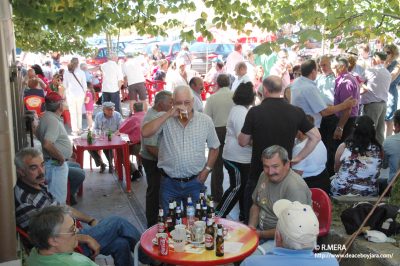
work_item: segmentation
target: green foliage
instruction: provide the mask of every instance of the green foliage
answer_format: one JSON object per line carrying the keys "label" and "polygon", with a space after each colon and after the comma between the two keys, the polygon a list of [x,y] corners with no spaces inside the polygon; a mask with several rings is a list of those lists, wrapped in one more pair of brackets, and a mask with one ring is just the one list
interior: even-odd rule
{"label": "green foliage", "polygon": [[194,10],[195,6],[191,0],[172,1],[172,0],[163,1],[149,0],[128,1],[122,0],[11,0],[13,11],[17,46],[24,50],[37,52],[50,51],[54,51],[87,53],[86,46],[84,39],[95,34],[105,33],[108,35],[116,35],[122,29],[132,28],[136,29],[139,35],[149,34],[154,36],[161,35],[165,35],[166,29],[182,25],[179,19],[168,19],[163,23],[158,23],[157,18],[159,14],[164,14],[170,12],[175,13],[182,10]]}
{"label": "green foliage", "polygon": [[[400,21],[400,0],[277,0],[271,1],[261,0],[196,0],[197,4],[202,1],[207,8],[214,12],[202,11],[195,19],[194,27],[188,29],[182,23],[183,18],[177,16],[164,19],[161,15],[174,14],[183,11],[192,11],[197,8],[194,0],[139,0],[135,1],[117,0],[10,0],[13,6],[15,27],[18,46],[26,50],[37,51],[59,50],[64,52],[79,51],[85,48],[84,38],[99,33],[116,34],[120,29],[133,28],[140,34],[165,35],[167,29],[181,27],[182,39],[193,40],[195,32],[210,40],[212,36],[209,30],[212,26],[225,30],[231,28],[251,35],[247,25],[251,25],[274,33],[285,24],[299,24],[304,30],[299,33],[301,45],[310,38],[318,40],[332,40],[338,36],[344,38],[343,46],[349,46],[355,43],[375,38],[387,41],[400,36],[400,30],[398,26]],[[259,48],[260,52],[270,51],[276,48],[277,44],[266,44],[264,48]],[[216,14],[211,18],[210,13]]]}

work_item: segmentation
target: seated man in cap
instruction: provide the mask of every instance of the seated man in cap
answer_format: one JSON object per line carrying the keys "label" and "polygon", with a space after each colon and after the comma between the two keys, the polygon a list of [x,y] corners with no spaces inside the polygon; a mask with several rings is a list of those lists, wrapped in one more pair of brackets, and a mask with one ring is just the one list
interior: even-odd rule
{"label": "seated man in cap", "polygon": [[[122,116],[119,112],[115,111],[115,104],[112,102],[104,102],[102,106],[103,106],[103,111],[96,114],[94,121],[94,130],[101,130],[104,134],[108,134],[110,131],[114,134],[119,134],[119,129],[122,122]],[[90,155],[91,155],[95,162],[96,166],[100,166],[100,173],[103,173],[105,169],[105,165],[100,155],[95,151],[89,151]],[[113,164],[112,162],[113,158],[113,154],[112,150],[104,150],[104,152],[109,164],[109,173],[113,173]]]}
{"label": "seated man in cap", "polygon": [[314,255],[313,250],[316,246],[317,238],[319,231],[319,223],[315,214],[310,206],[302,204],[298,201],[292,202],[286,199],[282,199],[275,202],[273,206],[273,212],[278,218],[275,234],[275,248],[270,252],[264,255],[254,255],[249,257],[242,262],[241,266],[250,266],[272,265],[276,266],[297,265],[305,265],[310,266],[314,265],[325,266],[338,266],[338,262],[332,254],[324,252]]}
{"label": "seated man in cap", "polygon": [[[93,258],[100,253],[107,256],[111,255],[116,266],[134,265],[132,255],[135,245],[140,238],[140,233],[134,226],[125,219],[117,216],[112,216],[99,220],[75,209],[70,207],[71,216],[88,225],[84,227],[76,237],[78,241],[82,246],[84,255],[89,256]],[[14,188],[14,193],[16,221],[17,226],[28,231],[32,229],[29,225],[31,219],[35,213],[49,206],[57,206],[61,205],[47,189],[44,176],[47,166],[44,161],[42,152],[34,148],[24,148],[17,153],[14,160],[17,172],[17,182]],[[141,257],[141,253],[139,253],[139,258]]]}
{"label": "seated man in cap", "polygon": [[36,213],[31,217],[29,225],[29,237],[35,247],[30,253],[28,260],[28,264],[33,266],[38,265],[44,266],[59,265],[61,262],[63,265],[80,266],[85,266],[98,265],[87,257],[74,251],[78,243],[78,230],[76,226],[76,221],[71,217],[71,213],[67,208],[59,206],[49,206]]}

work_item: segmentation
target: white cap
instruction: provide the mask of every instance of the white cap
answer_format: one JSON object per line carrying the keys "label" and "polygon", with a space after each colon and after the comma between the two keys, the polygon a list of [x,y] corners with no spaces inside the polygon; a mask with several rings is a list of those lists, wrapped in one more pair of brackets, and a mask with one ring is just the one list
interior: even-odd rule
{"label": "white cap", "polygon": [[319,233],[319,223],[317,218],[311,206],[302,204],[297,201],[292,202],[286,199],[282,199],[275,202],[273,206],[273,210],[278,219],[277,227],[279,227],[279,231],[286,236],[297,243],[306,244],[316,240]]}

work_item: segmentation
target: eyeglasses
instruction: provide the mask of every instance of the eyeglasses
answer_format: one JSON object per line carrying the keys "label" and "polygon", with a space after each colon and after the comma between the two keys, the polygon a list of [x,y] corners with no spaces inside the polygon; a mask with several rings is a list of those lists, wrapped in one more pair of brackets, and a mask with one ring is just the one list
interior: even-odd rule
{"label": "eyeglasses", "polygon": [[192,103],[191,102],[190,100],[185,100],[187,101],[174,102],[174,105],[183,105],[188,106]]}
{"label": "eyeglasses", "polygon": [[73,227],[71,232],[62,232],[55,234],[58,235],[76,235],[76,234],[78,231],[76,224],[76,220],[77,219],[73,218]]}

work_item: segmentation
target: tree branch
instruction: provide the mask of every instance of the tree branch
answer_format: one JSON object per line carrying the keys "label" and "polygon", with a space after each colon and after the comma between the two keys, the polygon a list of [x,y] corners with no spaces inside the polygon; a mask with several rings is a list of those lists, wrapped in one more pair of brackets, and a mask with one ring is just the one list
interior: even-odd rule
{"label": "tree branch", "polygon": [[363,13],[359,14],[356,14],[349,17],[345,19],[341,22],[340,22],[338,26],[330,30],[333,31],[334,31],[342,27],[342,25],[349,21],[353,20],[353,19],[366,15]]}
{"label": "tree branch", "polygon": [[385,16],[393,18],[397,20],[400,20],[400,16],[398,15],[392,14],[382,13],[383,16]]}
{"label": "tree branch", "polygon": [[386,16],[387,15],[383,15],[380,22],[376,28],[380,28],[382,25]]}

